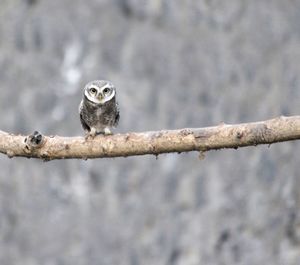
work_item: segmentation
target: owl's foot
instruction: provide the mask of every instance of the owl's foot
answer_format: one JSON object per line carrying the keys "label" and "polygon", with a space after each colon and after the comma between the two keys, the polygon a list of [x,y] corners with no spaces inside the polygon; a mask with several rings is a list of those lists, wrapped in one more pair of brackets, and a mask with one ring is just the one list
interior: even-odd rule
{"label": "owl's foot", "polygon": [[95,128],[91,128],[91,130],[90,131],[86,131],[85,138],[85,140],[94,139],[96,136],[101,134],[105,136],[106,135],[113,135],[112,131],[107,127],[101,132],[97,132]]}
{"label": "owl's foot", "polygon": [[94,139],[97,134],[97,132],[95,128],[91,128],[91,130],[86,132],[85,136],[85,140],[92,139]]}
{"label": "owl's foot", "polygon": [[104,130],[104,135],[112,135],[113,133],[111,131],[107,126]]}
{"label": "owl's foot", "polygon": [[87,133],[86,135],[85,133],[85,138],[84,136],[85,140],[90,140],[91,138],[91,140],[95,138],[96,135],[93,135],[89,133]]}

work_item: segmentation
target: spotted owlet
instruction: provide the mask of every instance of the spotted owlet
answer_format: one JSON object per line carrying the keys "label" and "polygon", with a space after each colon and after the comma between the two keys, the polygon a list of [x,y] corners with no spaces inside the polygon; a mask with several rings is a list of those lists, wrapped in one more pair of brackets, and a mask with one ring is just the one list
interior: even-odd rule
{"label": "spotted owlet", "polygon": [[94,137],[98,134],[112,134],[110,129],[117,126],[120,116],[119,111],[118,104],[116,100],[116,89],[112,83],[108,81],[102,80],[95,80],[87,84],[84,89],[83,98],[79,106],[80,119],[82,126],[86,133],[86,136]]}

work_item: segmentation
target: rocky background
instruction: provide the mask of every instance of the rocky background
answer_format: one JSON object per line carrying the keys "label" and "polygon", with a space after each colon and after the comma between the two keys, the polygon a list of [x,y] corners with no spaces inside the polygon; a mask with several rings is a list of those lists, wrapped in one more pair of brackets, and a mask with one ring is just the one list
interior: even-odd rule
{"label": "rocky background", "polygon": [[[109,79],[117,86],[122,119],[116,132],[140,131],[216,125],[221,122],[236,123],[263,120],[282,115],[300,114],[300,1],[260,0],[233,1],[211,0],[155,0],[151,1],[143,0],[1,0],[0,5],[0,129],[10,132],[28,134],[36,130],[46,134],[70,136],[83,135],[77,111],[84,84],[93,79]],[[278,144],[212,152],[207,153],[204,160],[199,160],[197,153],[151,156],[83,161],[77,160],[45,162],[20,158],[9,159],[0,155],[0,265],[37,265],[118,264],[131,265],[146,264],[192,265],[203,264],[300,265],[300,141]]]}

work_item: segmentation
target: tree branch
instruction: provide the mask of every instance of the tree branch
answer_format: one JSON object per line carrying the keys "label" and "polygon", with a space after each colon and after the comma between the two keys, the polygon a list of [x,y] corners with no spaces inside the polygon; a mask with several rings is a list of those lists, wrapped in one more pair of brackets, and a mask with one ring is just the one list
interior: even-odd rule
{"label": "tree branch", "polygon": [[202,152],[225,148],[232,148],[236,149],[240,147],[253,146],[300,139],[300,116],[294,116],[290,117],[281,117],[265,121],[232,125],[222,124],[212,127],[189,129],[155,131],[151,132],[118,134],[108,136],[100,135],[92,139],[86,139],[83,137],[74,137],[44,136],[37,132],[35,132],[29,136],[15,135],[0,131],[0,152],[10,157],[18,156],[32,158],[40,158],[45,160],[78,158],[82,159],[112,157],[123,157],[149,154],[158,155],[164,153],[197,151]]}

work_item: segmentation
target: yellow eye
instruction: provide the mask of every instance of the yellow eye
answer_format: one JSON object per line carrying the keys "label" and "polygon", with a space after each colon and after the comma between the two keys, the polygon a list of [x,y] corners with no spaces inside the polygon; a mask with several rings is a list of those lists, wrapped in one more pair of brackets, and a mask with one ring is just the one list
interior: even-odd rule
{"label": "yellow eye", "polygon": [[91,88],[90,91],[92,94],[96,94],[97,90],[95,88]]}

